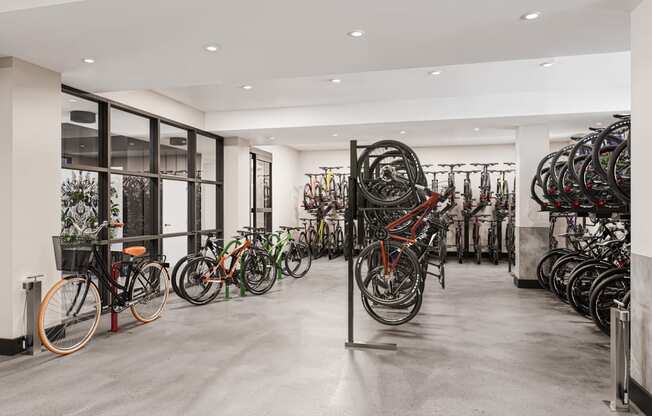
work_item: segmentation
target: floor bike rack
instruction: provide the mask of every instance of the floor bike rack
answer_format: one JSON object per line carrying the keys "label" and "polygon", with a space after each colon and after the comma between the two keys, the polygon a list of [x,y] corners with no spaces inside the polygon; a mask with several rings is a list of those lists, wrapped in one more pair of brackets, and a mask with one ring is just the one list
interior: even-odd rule
{"label": "floor bike rack", "polygon": [[[395,351],[398,347],[397,344],[389,343],[377,343],[355,342],[354,331],[354,292],[355,288],[354,279],[354,247],[352,239],[348,239],[345,247],[348,267],[347,306],[347,337],[345,343],[345,348],[354,349],[369,349]],[[349,189],[349,202],[345,217],[345,226],[347,235],[353,235],[354,220],[358,221],[358,229],[363,231],[357,234],[359,243],[364,241],[364,230],[363,218],[358,216],[359,208],[359,201],[357,193],[358,149],[364,148],[364,146],[358,146],[355,139],[350,142],[350,162]]]}

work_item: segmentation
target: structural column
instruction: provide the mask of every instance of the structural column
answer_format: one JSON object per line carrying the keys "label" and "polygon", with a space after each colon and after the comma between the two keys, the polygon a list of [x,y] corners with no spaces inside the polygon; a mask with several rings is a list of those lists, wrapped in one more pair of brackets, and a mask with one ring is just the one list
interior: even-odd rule
{"label": "structural column", "polygon": [[236,232],[239,229],[250,224],[250,144],[247,140],[235,137],[230,138],[226,138],[224,144],[224,235],[225,241],[228,241]]}
{"label": "structural column", "polygon": [[549,131],[547,126],[542,125],[520,126],[517,131],[516,142],[517,180],[516,187],[516,265],[514,275],[514,284],[520,288],[538,288],[536,270],[538,261],[548,248],[548,233],[549,223],[547,214],[539,212],[540,208],[530,197],[530,186],[540,160],[549,152]]}
{"label": "structural column", "polygon": [[648,412],[652,412],[652,327],[652,217],[651,213],[652,197],[650,182],[652,175],[652,132],[652,76],[652,0],[645,0],[633,11],[631,23],[632,69],[632,224],[631,303],[631,376],[633,380],[631,395],[632,399],[639,407]]}
{"label": "structural column", "polygon": [[46,291],[58,277],[55,268],[51,236],[59,234],[61,209],[60,203],[61,169],[61,79],[59,74],[11,57],[0,58],[0,194],[2,198],[0,213],[2,232],[0,236],[0,354],[12,354],[21,351],[26,328],[25,303],[25,293],[22,288],[22,281],[29,275],[44,275],[43,287]]}

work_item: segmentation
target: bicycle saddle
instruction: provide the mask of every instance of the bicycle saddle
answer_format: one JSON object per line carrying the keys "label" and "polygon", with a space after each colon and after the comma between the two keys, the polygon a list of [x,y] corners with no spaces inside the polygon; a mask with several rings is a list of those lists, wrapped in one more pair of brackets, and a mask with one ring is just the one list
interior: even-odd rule
{"label": "bicycle saddle", "polygon": [[125,254],[129,256],[136,257],[140,257],[146,254],[146,248],[142,246],[133,246],[131,247],[125,248],[121,251]]}

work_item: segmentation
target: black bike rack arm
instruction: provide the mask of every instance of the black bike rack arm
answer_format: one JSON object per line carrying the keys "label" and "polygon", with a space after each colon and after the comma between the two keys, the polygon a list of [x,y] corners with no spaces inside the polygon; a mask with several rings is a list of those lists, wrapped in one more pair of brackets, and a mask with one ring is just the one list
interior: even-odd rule
{"label": "black bike rack arm", "polygon": [[[345,343],[345,348],[358,349],[365,349],[388,350],[392,351],[397,350],[397,344],[367,343],[355,342],[354,333],[354,261],[353,257],[354,253],[354,245],[352,239],[348,238],[345,250],[346,252],[348,271],[347,304],[347,337]],[[354,220],[358,220],[359,224],[362,218],[358,218],[359,209],[358,209],[357,180],[358,168],[357,141],[353,139],[350,143],[350,167],[348,205],[345,216],[347,221],[345,225],[348,236],[352,236],[354,228]],[[361,242],[364,236],[360,233],[358,237]]]}

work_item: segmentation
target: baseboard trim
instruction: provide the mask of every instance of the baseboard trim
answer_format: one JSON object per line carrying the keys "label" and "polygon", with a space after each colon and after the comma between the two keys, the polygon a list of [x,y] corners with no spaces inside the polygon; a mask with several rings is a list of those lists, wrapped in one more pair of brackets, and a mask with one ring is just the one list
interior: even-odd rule
{"label": "baseboard trim", "polygon": [[11,356],[25,351],[25,337],[20,337],[13,339],[8,339],[0,338],[0,355]]}
{"label": "baseboard trim", "polygon": [[517,288],[526,289],[542,289],[540,285],[539,284],[538,280],[532,280],[518,279],[518,277],[514,276],[513,279],[514,284]]}
{"label": "baseboard trim", "polygon": [[637,382],[634,379],[630,378],[630,397],[632,401],[636,406],[640,410],[647,416],[652,416],[652,394],[643,387]]}

